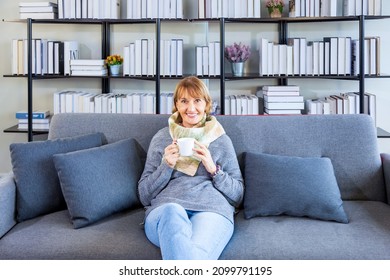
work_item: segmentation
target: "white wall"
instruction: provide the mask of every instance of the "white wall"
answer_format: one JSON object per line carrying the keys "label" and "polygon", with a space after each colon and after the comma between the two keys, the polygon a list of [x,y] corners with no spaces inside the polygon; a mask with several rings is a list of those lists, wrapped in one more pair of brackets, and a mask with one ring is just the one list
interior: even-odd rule
{"label": "white wall", "polygon": [[[4,129],[16,124],[15,111],[27,109],[27,78],[6,78],[2,76],[11,72],[11,40],[15,38],[26,38],[27,31],[25,23],[9,22],[18,18],[18,2],[0,0],[0,19],[6,20],[0,22],[0,82],[0,174],[11,170],[9,151],[10,142],[27,142],[27,134],[3,133]],[[100,30],[98,26],[90,25],[59,25],[33,25],[34,37],[64,40],[78,40],[81,44],[83,57],[100,58]],[[194,44],[204,44],[209,40],[218,40],[219,34],[218,23],[165,23],[162,27],[162,38],[180,38],[184,40],[186,54],[184,73],[193,68],[194,58],[192,54]],[[99,91],[100,83],[98,79],[56,79],[52,80],[34,81],[34,109],[47,108],[52,109],[52,93],[69,88]],[[257,72],[258,55],[256,53],[256,39],[263,35],[269,39],[277,40],[276,27],[272,25],[244,24],[229,24],[225,27],[227,32],[226,43],[238,42],[251,43],[253,54],[247,66],[247,71]],[[311,40],[319,39],[328,35],[350,36],[357,38],[357,23],[308,23],[289,25],[289,36],[303,36]],[[347,81],[312,79],[290,79],[290,83],[298,84],[301,88],[301,93],[308,98],[325,96],[330,93],[344,91],[358,91],[358,85],[357,81]],[[379,126],[390,132],[390,94],[388,90],[390,86],[390,79],[366,79],[366,90],[377,95],[377,122]],[[112,47],[112,53],[122,53],[122,46],[138,38],[154,38],[154,25],[118,25],[113,28]],[[382,41],[381,64],[382,73],[390,73],[390,54],[386,51],[390,46],[390,38],[388,34],[389,19],[378,21],[367,21],[366,36],[373,35],[380,35]],[[140,90],[154,90],[154,83],[132,80],[123,80],[116,82],[112,82],[113,91]],[[256,87],[265,83],[275,83],[271,80],[246,80],[242,82],[226,82],[226,88],[228,92],[241,89],[255,92]],[[390,139],[379,139],[379,147],[381,152],[390,152]],[[210,80],[209,86],[215,99],[218,99],[219,83],[215,80]],[[172,91],[177,80],[162,82],[161,91]],[[390,3],[383,1],[385,14],[390,14]],[[22,0],[27,3],[35,0]]]}

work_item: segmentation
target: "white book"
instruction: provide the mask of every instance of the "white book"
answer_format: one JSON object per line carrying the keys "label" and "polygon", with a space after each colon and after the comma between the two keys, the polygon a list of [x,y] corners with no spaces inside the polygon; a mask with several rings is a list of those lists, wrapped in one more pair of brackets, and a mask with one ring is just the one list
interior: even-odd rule
{"label": "white book", "polygon": [[337,75],[338,71],[338,38],[336,37],[325,37],[324,40],[324,42],[329,44],[329,75]]}
{"label": "white book", "polygon": [[171,76],[171,41],[169,40],[164,40],[164,51],[163,55],[164,61],[164,72],[165,76]]}
{"label": "white book", "polygon": [[130,49],[129,45],[123,47],[123,66],[122,70],[123,72],[123,76],[129,76],[130,74]]}
{"label": "white book", "polygon": [[131,76],[135,76],[135,47],[135,43],[130,43],[129,46],[129,75]]}
{"label": "white book", "polygon": [[12,44],[11,48],[12,52],[12,59],[11,74],[13,75],[17,75],[18,73],[18,39],[12,39]]}
{"label": "white book", "polygon": [[318,47],[318,61],[319,75],[324,75],[324,54],[325,56],[324,49],[324,42],[322,41],[320,41]]}
{"label": "white book", "polygon": [[19,2],[19,7],[42,7],[53,6],[57,6],[57,5],[56,1],[44,1],[40,2]]}
{"label": "white book", "polygon": [[286,69],[286,75],[290,76],[294,74],[293,71],[293,46],[286,45],[286,64],[287,64]]}
{"label": "white book", "polygon": [[209,67],[209,75],[211,76],[215,76],[216,74],[216,66],[214,62],[215,62],[215,51],[214,42],[209,42],[208,45],[208,63],[207,63]]}
{"label": "white book", "polygon": [[272,59],[272,67],[273,71],[272,74],[275,75],[280,75],[279,68],[279,46],[278,44],[274,44],[272,54],[273,54]]}
{"label": "white book", "polygon": [[106,69],[106,66],[104,65],[74,65],[70,66],[70,72],[71,72],[75,70],[88,71],[101,70]]}
{"label": "white book", "polygon": [[203,0],[198,0],[198,18],[201,19],[205,18],[205,1]]}
{"label": "white book", "polygon": [[20,13],[35,13],[39,12],[44,13],[57,13],[58,11],[57,7],[53,6],[29,6],[27,7],[20,7],[19,10]]}
{"label": "white book", "polygon": [[142,74],[142,43],[141,39],[136,39],[135,42],[135,76],[141,76]]}
{"label": "white book", "polygon": [[249,18],[253,18],[254,16],[254,0],[247,0],[247,17]]}
{"label": "white book", "polygon": [[306,60],[307,54],[306,56],[307,46],[307,42],[306,38],[299,38],[300,42],[299,43],[299,60],[300,58],[299,65],[299,75],[306,75]]}
{"label": "white book", "polygon": [[272,75],[274,74],[273,63],[273,49],[274,43],[272,42],[268,42],[268,50],[267,61],[268,75]]}
{"label": "white book", "polygon": [[257,42],[257,48],[259,55],[259,72],[260,76],[265,76],[269,74],[268,65],[268,57],[269,59],[268,50],[268,46],[269,42],[268,39],[260,37]]}
{"label": "white book", "polygon": [[71,73],[72,76],[106,76],[108,73],[107,69],[103,69],[101,70],[72,70]]}
{"label": "white book", "polygon": [[129,19],[133,19],[133,0],[125,0],[127,1],[126,4],[126,18]]}
{"label": "white book", "polygon": [[287,44],[290,46],[292,46],[293,54],[292,60],[293,70],[293,74],[295,75],[299,75],[300,73],[300,48],[299,46],[300,42],[300,38],[290,38],[287,40]]}
{"label": "white book", "polygon": [[64,75],[70,75],[70,61],[73,60],[79,59],[79,46],[77,41],[64,41]]}
{"label": "white book", "polygon": [[141,95],[139,93],[135,93],[137,94],[132,95],[133,99],[133,103],[132,101],[133,106],[133,110],[132,110],[134,114],[140,114],[141,112]]}
{"label": "white book", "polygon": [[182,76],[183,74],[183,39],[177,39],[177,76]]}
{"label": "white book", "polygon": [[309,76],[313,75],[313,48],[312,43],[311,45],[309,41],[309,43],[306,47],[306,75],[310,75]]}
{"label": "white book", "polygon": [[87,18],[93,18],[93,6],[94,0],[87,0],[88,2],[87,7],[88,5],[87,10],[88,8],[87,13]]}
{"label": "white book", "polygon": [[82,15],[81,13],[81,18],[86,19],[88,18],[88,0],[81,0],[81,9]]}
{"label": "white book", "polygon": [[147,18],[147,0],[141,0],[141,18],[143,19]]}
{"label": "white book", "polygon": [[23,12],[19,13],[19,18],[22,19],[26,19],[30,18],[35,19],[56,19],[57,17],[57,13],[51,12],[36,12],[32,13],[28,12]]}
{"label": "white book", "polygon": [[147,54],[147,75],[149,76],[153,76],[155,73],[155,66],[154,68],[155,62],[155,48],[154,43],[155,41],[151,39],[148,39],[147,42],[148,47]]}
{"label": "white book", "polygon": [[329,16],[337,16],[337,0],[329,0]]}
{"label": "white book", "polygon": [[184,13],[183,0],[176,0],[176,18],[181,19],[185,18],[184,17]]}
{"label": "white book", "polygon": [[351,41],[352,41],[351,37],[346,37],[345,40],[345,67],[344,65],[345,70],[345,74],[347,75],[351,75],[352,63],[352,58]]}
{"label": "white book", "polygon": [[104,59],[71,59],[70,61],[70,65],[99,65],[105,65],[105,63]]}
{"label": "white book", "polygon": [[264,95],[263,97],[265,102],[273,102],[277,103],[281,102],[285,103],[294,102],[302,102],[304,101],[304,97],[299,95],[297,96],[288,95],[284,96],[280,95],[281,96]]}
{"label": "white book", "polygon": [[176,76],[177,74],[177,41],[176,39],[172,39],[171,42],[171,50],[170,54],[171,60],[170,62],[171,66],[171,73],[169,73],[173,76]]}
{"label": "white book", "polygon": [[214,44],[214,55],[215,59],[214,61],[215,71],[215,75],[217,76],[221,75],[221,58],[223,59],[223,57],[221,57],[221,49],[220,48],[221,46],[219,41],[215,41]]}
{"label": "white book", "polygon": [[[36,39],[32,41],[34,42],[35,40],[35,72],[37,75],[41,75],[42,73],[42,40],[40,39]],[[33,49],[34,51],[34,48]]]}
{"label": "white book", "polygon": [[203,75],[209,75],[209,67],[208,63],[209,59],[209,55],[208,50],[209,52],[209,47],[207,46],[203,46],[202,49],[202,71]]}
{"label": "white book", "polygon": [[254,0],[254,18],[261,18],[261,0]]}
{"label": "white book", "polygon": [[356,10],[356,0],[342,0],[344,1],[343,14],[345,16],[355,16]]}
{"label": "white book", "polygon": [[202,57],[203,49],[202,51],[203,47],[201,46],[195,46],[195,53],[196,75],[198,76],[202,76],[203,74],[203,55]]}
{"label": "white book", "polygon": [[317,41],[313,41],[312,44],[312,55],[313,71],[313,75],[319,75],[320,70],[319,69],[320,65],[319,64],[320,59],[319,52],[319,42]]}
{"label": "white book", "polygon": [[278,52],[279,58],[279,75],[286,75],[287,73],[287,45],[283,44],[280,44],[279,47],[279,54]]}
{"label": "white book", "polygon": [[346,38],[344,37],[338,37],[338,42],[337,47],[338,45],[337,52],[337,74],[340,75],[345,75],[346,73],[345,69],[346,59],[345,54],[346,56]]}
{"label": "white book", "polygon": [[141,75],[145,75],[145,77],[148,73],[148,68],[147,70],[148,62],[148,40],[146,39],[141,39]]}
{"label": "white book", "polygon": [[301,110],[297,109],[273,109],[265,108],[264,110],[266,114],[271,115],[296,115],[301,114]]}
{"label": "white book", "polygon": [[262,90],[269,92],[275,92],[286,91],[299,92],[299,86],[295,85],[287,85],[283,86],[271,85],[264,85],[263,87],[262,85]]}

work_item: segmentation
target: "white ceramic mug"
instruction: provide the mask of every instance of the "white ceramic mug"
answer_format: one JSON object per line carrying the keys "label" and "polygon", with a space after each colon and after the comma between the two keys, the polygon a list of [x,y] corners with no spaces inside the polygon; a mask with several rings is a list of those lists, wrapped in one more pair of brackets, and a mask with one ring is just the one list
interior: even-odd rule
{"label": "white ceramic mug", "polygon": [[194,142],[195,139],[193,138],[179,138],[177,141],[177,143],[179,147],[179,152],[181,156],[190,156],[193,154]]}

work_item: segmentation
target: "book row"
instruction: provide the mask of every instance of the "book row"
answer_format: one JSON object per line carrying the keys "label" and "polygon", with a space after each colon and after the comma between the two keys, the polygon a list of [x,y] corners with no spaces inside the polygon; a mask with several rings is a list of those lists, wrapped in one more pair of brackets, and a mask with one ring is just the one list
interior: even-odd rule
{"label": "book row", "polygon": [[196,68],[195,72],[197,76],[201,76],[205,75],[214,76],[220,75],[220,69],[221,65],[220,60],[220,44],[220,41],[211,42],[206,46],[195,46],[195,54]]}
{"label": "book row", "polygon": [[[139,39],[123,47],[123,55],[124,59],[123,66],[123,75],[126,76],[142,76],[140,75],[152,76],[156,74],[156,42],[152,39]],[[183,76],[183,39],[172,39],[170,40],[160,40],[160,76]]]}
{"label": "book row", "polygon": [[[360,94],[357,92],[346,92],[348,93],[343,93],[331,95],[323,98],[313,99],[309,99],[305,101],[306,105],[306,113],[309,114],[360,114]],[[364,105],[363,113],[371,116],[376,124],[376,97],[374,94],[366,92],[364,95]]]}
{"label": "book row", "polygon": [[349,16],[368,15],[373,15],[378,16],[382,15],[382,0],[344,0],[343,13],[344,16]]}
{"label": "book row", "polygon": [[[305,38],[288,38],[287,44],[278,44],[263,38],[259,38],[258,48],[259,54],[259,72],[260,76],[276,75],[307,75],[311,76],[320,75],[359,75],[360,71],[359,52],[359,40],[351,39],[351,37],[326,37],[321,41],[309,41]],[[367,37],[364,42],[365,73],[369,75],[376,75],[380,74],[380,56],[380,37]]]}
{"label": "book row", "polygon": [[335,0],[289,0],[289,17],[319,17],[338,16],[342,15],[346,16],[369,15],[382,15],[382,0],[345,0],[341,1]]}
{"label": "book row", "polygon": [[242,94],[232,94],[227,96],[226,96],[224,101],[225,103],[225,115],[258,115],[259,113],[259,101],[258,97],[254,95]]}
{"label": "book row", "polygon": [[58,18],[61,19],[120,19],[121,1],[119,0],[58,0]]}
{"label": "book row", "polygon": [[183,19],[183,0],[162,0],[158,1],[152,0],[126,0],[126,19],[151,19],[155,18],[178,19]]}
{"label": "book row", "polygon": [[[32,74],[42,75],[47,74],[61,74],[70,75],[70,59],[79,59],[79,45],[77,41],[56,41],[45,39],[32,39],[31,45],[32,49]],[[13,75],[26,75],[28,72],[28,39],[12,39],[12,62],[11,71]]]}

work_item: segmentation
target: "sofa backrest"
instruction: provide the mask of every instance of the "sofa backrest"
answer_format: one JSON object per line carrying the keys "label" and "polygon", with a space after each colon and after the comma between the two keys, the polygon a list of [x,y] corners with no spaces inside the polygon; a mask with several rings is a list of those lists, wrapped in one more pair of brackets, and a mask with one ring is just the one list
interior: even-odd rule
{"label": "sofa backrest", "polygon": [[[376,130],[371,118],[366,115],[305,115],[303,116],[221,116],[217,117],[230,137],[236,150],[240,164],[243,170],[243,153],[247,151],[272,154],[306,157],[326,157],[331,158],[343,200],[369,200],[386,201],[386,197],[381,160],[377,145]],[[108,143],[127,138],[135,138],[146,153],[151,139],[156,132],[167,125],[168,115],[108,114],[78,113],[80,114],[58,114],[53,117],[49,134],[49,139],[61,138],[95,132],[103,132]]]}

